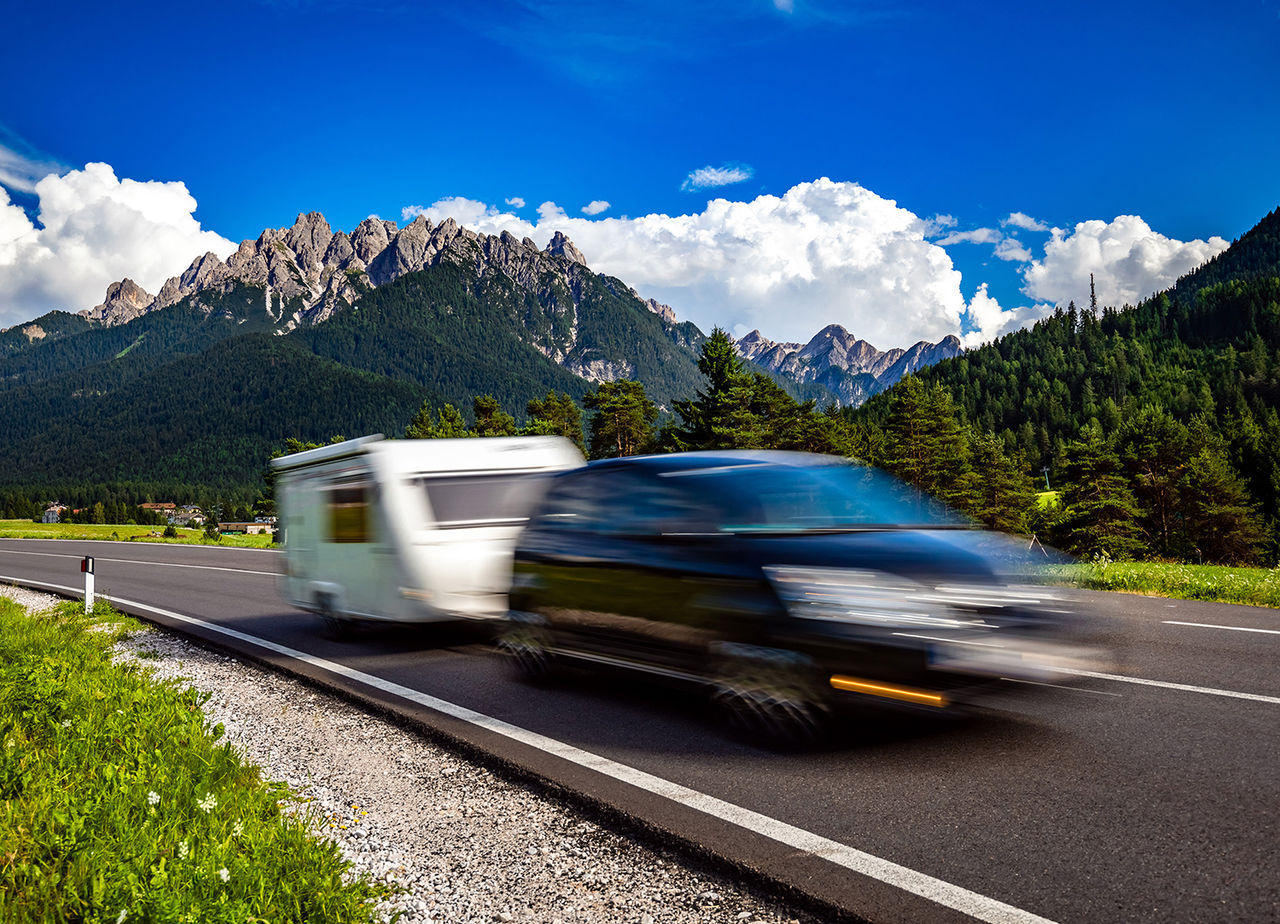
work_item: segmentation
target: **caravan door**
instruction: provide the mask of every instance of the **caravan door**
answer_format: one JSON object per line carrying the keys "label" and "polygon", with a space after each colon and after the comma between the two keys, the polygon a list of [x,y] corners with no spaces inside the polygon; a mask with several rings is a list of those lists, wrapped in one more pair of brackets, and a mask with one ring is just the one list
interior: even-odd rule
{"label": "caravan door", "polygon": [[314,579],[318,609],[329,608],[333,615],[373,619],[396,618],[401,605],[398,593],[399,573],[395,546],[390,541],[380,506],[379,487],[366,473],[344,475],[325,484],[322,490],[324,515],[322,525],[320,565]]}

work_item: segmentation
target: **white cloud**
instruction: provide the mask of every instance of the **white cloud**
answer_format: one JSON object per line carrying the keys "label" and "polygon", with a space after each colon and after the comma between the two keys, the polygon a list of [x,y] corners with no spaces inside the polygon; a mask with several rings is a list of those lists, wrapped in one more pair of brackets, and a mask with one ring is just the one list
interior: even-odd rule
{"label": "white cloud", "polygon": [[773,0],[774,7],[781,12],[790,14],[790,13],[794,12],[794,0]]}
{"label": "white cloud", "polygon": [[974,347],[990,341],[1005,333],[1031,324],[1053,311],[1052,305],[1041,305],[1011,309],[1003,309],[994,297],[989,295],[986,283],[981,283],[969,303],[964,319],[966,327],[973,328],[961,338],[964,347]]}
{"label": "white cloud", "polygon": [[593,200],[587,205],[582,207],[581,211],[588,215],[594,216],[602,213],[610,208],[610,203],[603,200]]}
{"label": "white cloud", "polygon": [[411,221],[426,210],[422,205],[410,205],[401,208],[401,217],[403,221]]}
{"label": "white cloud", "polygon": [[650,214],[638,217],[593,219],[569,216],[553,202],[542,203],[536,223],[477,201],[461,198],[441,200],[424,211],[434,222],[451,215],[459,223],[490,234],[504,230],[545,243],[556,230],[566,233],[582,251],[594,270],[619,277],[645,295],[674,306],[678,314],[708,331],[716,324],[728,330],[759,329],[776,340],[807,340],[826,324],[838,323],[882,349],[940,338],[977,324],[976,335],[987,339],[1020,316],[1003,312],[983,288],[974,308],[961,293],[961,277],[944,248],[925,239],[930,223],[855,183],[822,179],[794,186],[782,196],[761,196],[745,203],[713,198],[702,212],[683,215]]}
{"label": "white cloud", "polygon": [[998,243],[1002,236],[998,231],[988,228],[980,228],[967,231],[954,231],[947,234],[935,242],[940,246],[948,246],[958,243],[991,244]]}
{"label": "white cloud", "polygon": [[1002,226],[1012,226],[1026,230],[1041,232],[1049,231],[1049,226],[1045,223],[1038,220],[1022,212],[1014,212],[1000,222]]}
{"label": "white cloud", "polygon": [[526,202],[522,197],[516,196],[504,200],[506,204],[518,209],[525,207]]}
{"label": "white cloud", "polygon": [[1031,253],[1017,238],[1006,237],[997,243],[994,252],[995,256],[1004,261],[1029,263],[1034,259]]}
{"label": "white cloud", "polygon": [[0,125],[0,186],[24,193],[33,193],[38,180],[44,176],[66,169],[54,161],[40,155],[22,141]]}
{"label": "white cloud", "polygon": [[1070,233],[1058,228],[1053,229],[1042,259],[1032,262],[1023,272],[1025,284],[1022,291],[1036,300],[1064,305],[1071,299],[1081,306],[1089,304],[1089,275],[1094,275],[1099,304],[1117,307],[1137,303],[1142,299],[1173,284],[1178,278],[1227,248],[1228,242],[1220,237],[1184,242],[1166,237],[1154,231],[1138,216],[1122,215],[1109,222],[1093,220],[1078,223]]}
{"label": "white cloud", "polygon": [[735,165],[727,164],[720,167],[708,166],[692,171],[681,184],[681,189],[685,191],[694,191],[734,184],[748,180],[754,175],[754,169],[746,165]]}
{"label": "white cloud", "polygon": [[61,176],[49,174],[35,184],[34,193],[39,197],[39,227],[0,190],[0,328],[28,320],[55,308],[74,311],[100,304],[108,285],[127,276],[154,294],[169,276],[180,274],[193,259],[211,250],[225,259],[236,245],[212,231],[203,231],[193,215],[197,203],[182,182],[119,180],[108,164],[92,163]]}

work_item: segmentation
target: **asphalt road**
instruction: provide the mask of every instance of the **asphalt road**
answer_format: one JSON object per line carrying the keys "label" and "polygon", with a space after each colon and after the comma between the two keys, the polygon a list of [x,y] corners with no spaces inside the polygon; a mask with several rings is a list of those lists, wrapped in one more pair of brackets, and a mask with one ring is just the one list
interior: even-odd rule
{"label": "asphalt road", "polygon": [[72,590],[82,587],[79,559],[95,555],[97,589],[127,610],[345,690],[497,756],[499,760],[574,791],[823,902],[872,921],[1251,922],[1280,921],[1280,610],[1108,594],[1077,595],[1116,658],[1099,676],[1081,676],[972,716],[946,720],[888,713],[855,726],[817,751],[789,757],[752,749],[726,736],[695,695],[614,675],[572,675],[546,687],[518,683],[475,632],[441,627],[377,628],[344,642],[325,637],[316,618],[282,604],[274,586],[279,552],[115,543],[0,540],[0,580]]}

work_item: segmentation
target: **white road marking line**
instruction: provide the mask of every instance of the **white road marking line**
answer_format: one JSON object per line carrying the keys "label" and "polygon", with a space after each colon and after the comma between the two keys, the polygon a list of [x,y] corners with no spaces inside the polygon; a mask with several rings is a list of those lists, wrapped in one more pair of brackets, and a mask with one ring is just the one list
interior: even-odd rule
{"label": "white road marking line", "polygon": [[1192,692],[1277,704],[1280,704],[1280,697],[1211,688],[1111,674],[1063,668],[1063,672],[1079,676]]}
{"label": "white road marking line", "polygon": [[[112,602],[144,610],[246,642],[418,704],[492,732],[766,837],[960,912],[988,924],[1054,924],[1050,920],[756,812],[540,734],[367,673],[218,624],[122,598],[101,595]],[[32,585],[77,593],[77,588],[1,576],[0,580],[19,581]]]}
{"label": "white road marking line", "polygon": [[[94,556],[96,562],[135,564],[153,566],[186,568],[259,575],[278,576],[278,572],[269,572],[253,570],[179,563],[109,558]],[[7,554],[76,559],[81,559],[85,556],[75,554],[44,552],[19,551],[0,548],[0,553]]]}
{"label": "white road marking line", "polygon": [[1245,627],[1198,623],[1192,622],[1175,621],[1165,620],[1163,624],[1195,627],[1199,627],[1272,634],[1280,635],[1280,630]]}

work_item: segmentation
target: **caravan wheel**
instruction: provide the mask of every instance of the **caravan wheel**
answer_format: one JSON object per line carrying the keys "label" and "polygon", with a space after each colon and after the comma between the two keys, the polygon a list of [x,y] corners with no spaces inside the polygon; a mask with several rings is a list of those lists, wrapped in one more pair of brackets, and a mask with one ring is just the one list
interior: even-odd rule
{"label": "caravan wheel", "polygon": [[316,607],[326,631],[330,637],[340,640],[348,640],[354,632],[354,622],[343,616],[339,615],[334,604],[333,594],[323,593],[316,596]]}

